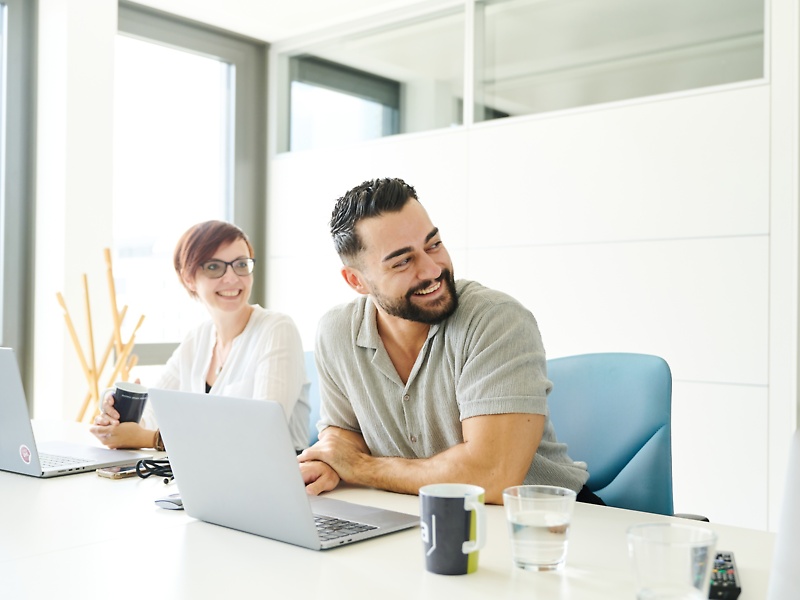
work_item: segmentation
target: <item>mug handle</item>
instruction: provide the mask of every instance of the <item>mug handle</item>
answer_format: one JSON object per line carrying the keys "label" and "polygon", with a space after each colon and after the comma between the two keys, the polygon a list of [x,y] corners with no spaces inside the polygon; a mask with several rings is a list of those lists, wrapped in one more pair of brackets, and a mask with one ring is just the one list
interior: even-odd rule
{"label": "mug handle", "polygon": [[462,543],[462,553],[467,554],[474,552],[480,549],[485,545],[486,537],[486,524],[485,505],[475,496],[466,496],[464,507],[466,511],[474,511],[476,519],[476,539]]}

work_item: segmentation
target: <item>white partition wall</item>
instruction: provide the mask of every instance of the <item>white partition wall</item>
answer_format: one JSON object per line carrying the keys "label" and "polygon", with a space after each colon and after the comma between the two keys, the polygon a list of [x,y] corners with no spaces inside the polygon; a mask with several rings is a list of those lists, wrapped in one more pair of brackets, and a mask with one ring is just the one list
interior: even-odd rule
{"label": "white partition wall", "polygon": [[[663,356],[671,366],[675,382],[673,434],[676,511],[707,514],[712,520],[766,527],[769,243],[768,87],[756,87],[615,107],[476,132],[471,135],[469,215],[482,215],[469,221],[469,276],[509,291],[535,311],[550,356],[603,351],[645,352]],[[748,473],[746,487],[715,466],[721,452],[740,473]],[[523,151],[502,158],[488,149],[511,146],[514,135],[526,140]]]}
{"label": "white partition wall", "polygon": [[[333,151],[282,154],[272,159],[268,230],[270,262],[269,305],[295,314],[308,347],[312,347],[315,321],[332,303],[349,300],[353,295],[341,279],[326,228],[334,200],[352,186],[372,177],[400,176],[414,185],[454,254],[456,274],[511,292],[536,314],[550,357],[593,351],[648,352],[665,356],[674,371],[674,474],[676,511],[702,513],[715,521],[759,528],[768,528],[769,414],[769,394],[770,306],[770,85],[761,83],[617,104],[565,113],[503,120],[472,128],[392,138]],[[740,477],[718,468],[721,454]]]}

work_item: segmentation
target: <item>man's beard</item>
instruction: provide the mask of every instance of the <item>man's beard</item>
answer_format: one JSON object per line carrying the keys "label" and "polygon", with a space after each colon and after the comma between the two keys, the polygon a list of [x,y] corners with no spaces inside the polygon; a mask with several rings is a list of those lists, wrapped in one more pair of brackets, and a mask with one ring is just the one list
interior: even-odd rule
{"label": "man's beard", "polygon": [[[440,323],[451,315],[456,310],[458,303],[454,277],[450,269],[443,269],[442,274],[435,280],[426,282],[409,291],[403,298],[391,300],[373,291],[372,295],[376,303],[388,314],[406,320],[428,324]],[[435,305],[428,307],[422,307],[412,302],[411,298],[416,292],[430,288],[436,281],[440,281],[445,286],[447,293],[441,297]]]}

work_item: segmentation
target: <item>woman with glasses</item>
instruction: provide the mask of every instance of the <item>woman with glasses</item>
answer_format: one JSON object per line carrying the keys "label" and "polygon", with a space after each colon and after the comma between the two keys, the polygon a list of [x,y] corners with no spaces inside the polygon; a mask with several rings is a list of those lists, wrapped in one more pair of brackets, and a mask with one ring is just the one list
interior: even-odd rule
{"label": "woman with glasses", "polygon": [[[191,297],[202,303],[211,318],[191,331],[172,355],[155,387],[246,398],[268,399],[279,402],[284,408],[296,450],[301,450],[308,446],[308,422],[310,411],[302,345],[297,327],[290,317],[249,303],[255,261],[253,249],[245,233],[235,225],[219,221],[207,221],[191,227],[180,239],[174,252],[174,266],[180,281]],[[139,423],[120,423],[112,395],[107,393],[91,431],[106,445],[113,448],[164,448],[152,411],[147,410]]]}

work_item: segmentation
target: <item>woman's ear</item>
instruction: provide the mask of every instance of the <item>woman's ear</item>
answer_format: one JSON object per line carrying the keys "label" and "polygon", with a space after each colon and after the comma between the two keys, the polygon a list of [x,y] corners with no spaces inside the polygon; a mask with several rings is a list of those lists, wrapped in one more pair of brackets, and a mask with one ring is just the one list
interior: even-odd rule
{"label": "woman's ear", "polygon": [[194,278],[190,278],[182,274],[182,278],[185,286],[190,292],[195,293],[196,293],[196,284]]}

